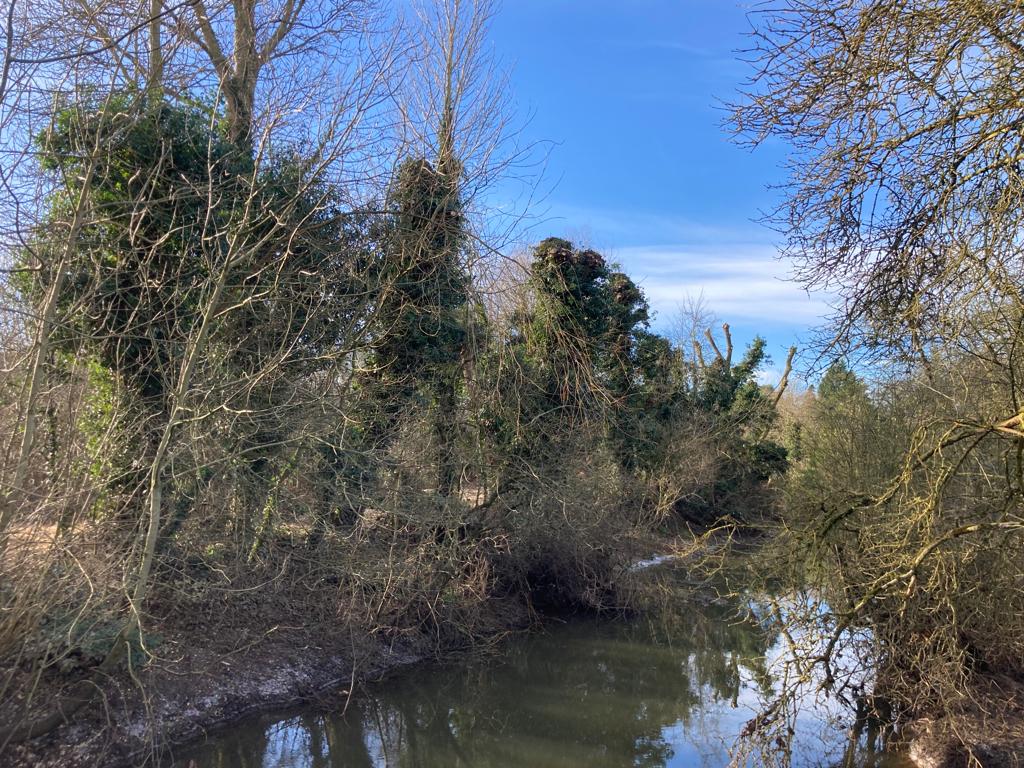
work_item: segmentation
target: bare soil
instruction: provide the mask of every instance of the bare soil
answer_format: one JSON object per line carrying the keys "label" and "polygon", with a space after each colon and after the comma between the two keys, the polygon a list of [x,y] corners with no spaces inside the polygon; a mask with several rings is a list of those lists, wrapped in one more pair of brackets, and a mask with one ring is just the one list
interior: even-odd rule
{"label": "bare soil", "polygon": [[[165,765],[173,760],[175,749],[195,741],[246,716],[312,702],[340,705],[359,685],[378,680],[409,665],[466,650],[467,644],[426,631],[391,635],[329,629],[322,621],[305,627],[286,611],[275,617],[273,604],[247,611],[237,605],[217,616],[168,616],[151,625],[160,641],[143,667],[100,681],[96,697],[63,725],[44,736],[23,743],[0,748],[0,767],[71,768]],[[492,639],[529,625],[529,614],[521,603],[496,600],[491,610]],[[44,677],[34,695],[40,713],[60,699],[61,692],[89,673],[87,669],[78,675]],[[0,702],[0,718],[9,719],[18,709],[19,701]],[[206,626],[206,632],[197,632],[197,624]],[[32,679],[26,669],[24,681]]]}
{"label": "bare soil", "polygon": [[999,674],[989,674],[978,678],[954,714],[935,719],[922,718],[909,726],[909,756],[921,768],[1024,768],[1024,683]]}

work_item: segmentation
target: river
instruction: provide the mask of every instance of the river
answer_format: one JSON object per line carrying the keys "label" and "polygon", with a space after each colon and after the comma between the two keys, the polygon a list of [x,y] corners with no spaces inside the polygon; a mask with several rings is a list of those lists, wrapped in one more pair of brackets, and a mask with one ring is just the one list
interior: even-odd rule
{"label": "river", "polygon": [[[450,663],[420,666],[362,690],[334,712],[315,708],[251,719],[212,736],[208,742],[178,756],[176,768],[509,768],[516,766],[552,768],[721,768],[729,764],[731,745],[754,715],[764,693],[772,690],[772,675],[765,662],[779,641],[746,610],[743,601],[694,593],[665,609],[626,619],[580,619],[548,625],[545,630],[506,641],[498,652]],[[794,767],[830,766],[888,768],[907,765],[899,759],[876,756],[863,748],[848,751],[849,737],[832,719],[835,713],[814,708],[800,717],[791,754]]]}

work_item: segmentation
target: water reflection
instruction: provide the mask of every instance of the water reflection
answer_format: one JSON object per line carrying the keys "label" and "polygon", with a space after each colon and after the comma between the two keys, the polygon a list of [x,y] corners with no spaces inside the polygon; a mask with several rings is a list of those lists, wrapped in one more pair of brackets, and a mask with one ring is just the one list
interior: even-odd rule
{"label": "water reflection", "polygon": [[[653,622],[575,622],[513,642],[499,658],[415,670],[353,698],[344,715],[314,712],[242,725],[180,760],[178,765],[205,768],[423,768],[537,766],[551,767],[719,767],[728,764],[727,749],[751,715],[759,694],[771,690],[771,681],[763,660],[776,638],[747,615],[740,603],[717,599],[693,601]],[[823,745],[804,751],[804,765],[832,761]]]}

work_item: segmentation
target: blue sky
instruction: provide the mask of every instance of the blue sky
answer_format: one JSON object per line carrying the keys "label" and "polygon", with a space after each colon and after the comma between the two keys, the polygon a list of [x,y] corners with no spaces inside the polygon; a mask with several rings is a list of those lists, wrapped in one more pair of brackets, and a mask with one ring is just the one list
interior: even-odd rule
{"label": "blue sky", "polygon": [[767,186],[782,181],[785,146],[769,145],[753,152],[732,143],[722,123],[726,115],[719,101],[733,98],[748,69],[733,52],[747,44],[743,32],[749,28],[742,4],[728,0],[505,0],[491,30],[496,55],[511,69],[512,97],[520,117],[529,116],[524,138],[554,141],[545,173],[546,198],[539,208],[545,215],[530,234],[582,236],[621,266],[641,284],[658,314],[655,329],[667,328],[680,300],[703,293],[713,312],[731,324],[741,344],[759,333],[766,338],[777,367],[784,360],[786,347],[805,338],[828,310],[823,296],[810,297],[788,280],[789,266],[777,259],[778,235],[754,221],[777,199]]}

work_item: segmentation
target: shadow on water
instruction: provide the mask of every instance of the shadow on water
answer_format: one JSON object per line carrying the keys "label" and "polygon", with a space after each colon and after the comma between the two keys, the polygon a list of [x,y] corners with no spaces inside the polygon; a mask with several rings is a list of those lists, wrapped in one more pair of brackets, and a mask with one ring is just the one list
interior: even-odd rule
{"label": "shadow on water", "polygon": [[[762,694],[770,694],[772,681],[764,660],[778,639],[758,623],[738,599],[691,598],[654,618],[627,621],[583,620],[550,627],[546,632],[509,641],[500,656],[416,669],[355,695],[343,714],[310,709],[287,717],[270,717],[243,723],[178,759],[179,768],[421,768],[541,766],[548,768],[616,767],[718,768],[729,763],[728,748],[753,715]],[[843,760],[847,746],[841,731],[823,729],[824,735],[802,743],[794,751],[794,766],[866,765]]]}

